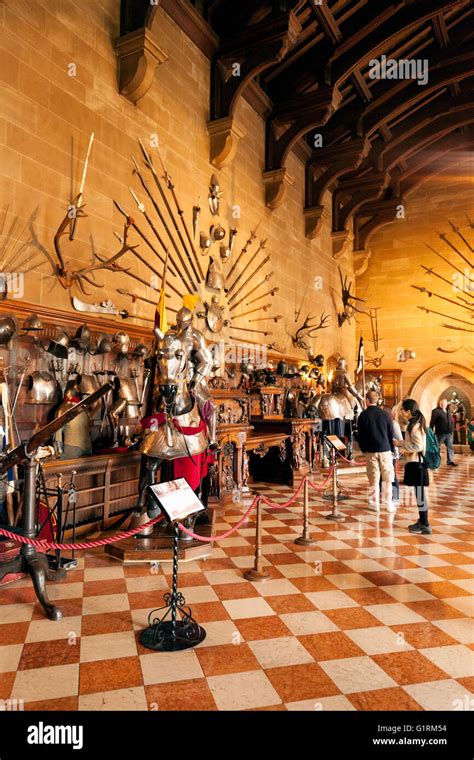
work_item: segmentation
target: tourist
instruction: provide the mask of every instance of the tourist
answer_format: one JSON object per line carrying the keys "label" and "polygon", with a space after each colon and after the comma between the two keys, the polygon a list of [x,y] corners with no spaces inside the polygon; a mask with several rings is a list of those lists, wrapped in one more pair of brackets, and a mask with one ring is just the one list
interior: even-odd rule
{"label": "tourist", "polygon": [[451,414],[448,409],[448,403],[447,399],[440,399],[437,407],[433,409],[430,422],[430,426],[434,431],[440,447],[445,443],[447,451],[447,464],[454,467],[458,465],[454,461],[453,434],[454,427]]}
{"label": "tourist", "polygon": [[468,444],[472,452],[473,450],[474,453],[474,416],[473,416],[467,426],[467,436]]}
{"label": "tourist", "polygon": [[382,480],[382,500],[388,512],[394,512],[396,508],[393,502],[392,489],[392,484],[394,480],[394,469],[392,455],[394,448],[392,441],[395,435],[391,418],[378,404],[380,396],[378,392],[371,390],[366,393],[367,407],[361,413],[358,419],[358,429],[357,438],[360,449],[366,455],[366,468],[369,485],[369,509],[377,513],[380,509],[379,484]]}
{"label": "tourist", "polygon": [[[405,466],[404,484],[414,486],[419,513],[419,518],[417,522],[409,526],[409,532],[419,534],[431,534],[432,530],[428,520],[428,502],[426,494],[426,488],[429,484],[428,470],[422,461],[426,448],[426,421],[418,406],[417,402],[413,399],[407,399],[402,402],[400,414],[408,423],[404,440],[393,439],[394,446],[404,452]],[[420,467],[412,467],[415,462]]]}

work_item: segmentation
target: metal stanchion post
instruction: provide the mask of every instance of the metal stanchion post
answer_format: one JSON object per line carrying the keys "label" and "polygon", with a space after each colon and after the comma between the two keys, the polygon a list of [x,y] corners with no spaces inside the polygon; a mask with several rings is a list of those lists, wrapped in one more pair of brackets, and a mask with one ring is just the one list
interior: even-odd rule
{"label": "metal stanchion post", "polygon": [[316,542],[311,536],[309,525],[309,484],[307,478],[304,483],[304,497],[303,520],[303,531],[302,535],[296,539],[294,543],[301,545],[311,546],[316,544]]}
{"label": "metal stanchion post", "polygon": [[244,576],[247,580],[263,582],[272,577],[268,572],[263,569],[263,565],[261,553],[261,533],[262,529],[261,522],[261,496],[259,496],[257,502],[256,525],[255,561],[254,563],[254,567],[244,572]]}
{"label": "metal stanchion post", "polygon": [[333,506],[331,514],[326,515],[326,519],[341,522],[345,520],[345,516],[338,511],[338,491],[337,468],[337,452],[333,447],[332,452],[333,480],[333,489],[332,498]]}

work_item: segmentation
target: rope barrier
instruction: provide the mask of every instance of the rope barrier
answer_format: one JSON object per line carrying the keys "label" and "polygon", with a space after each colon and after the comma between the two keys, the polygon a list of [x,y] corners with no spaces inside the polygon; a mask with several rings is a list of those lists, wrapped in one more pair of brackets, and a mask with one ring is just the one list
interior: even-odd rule
{"label": "rope barrier", "polygon": [[78,543],[57,543],[51,542],[41,539],[31,539],[4,529],[0,529],[0,534],[20,543],[30,545],[43,550],[55,549],[62,550],[79,550],[99,547],[114,543],[131,537],[140,533],[146,528],[150,527],[164,520],[163,515],[159,516],[144,524],[128,531],[120,533],[114,536],[93,541]]}
{"label": "rope barrier", "polygon": [[365,460],[358,460],[360,461],[354,460],[350,460],[345,457],[339,452],[337,452],[337,455],[346,462],[352,466],[356,466],[360,465],[365,464]]}
{"label": "rope barrier", "polygon": [[195,533],[186,528],[185,526],[180,523],[178,524],[180,529],[189,536],[201,542],[211,543],[229,536],[241,527],[255,507],[259,497],[256,494],[249,508],[238,523],[232,528],[222,534],[208,537],[203,536]]}

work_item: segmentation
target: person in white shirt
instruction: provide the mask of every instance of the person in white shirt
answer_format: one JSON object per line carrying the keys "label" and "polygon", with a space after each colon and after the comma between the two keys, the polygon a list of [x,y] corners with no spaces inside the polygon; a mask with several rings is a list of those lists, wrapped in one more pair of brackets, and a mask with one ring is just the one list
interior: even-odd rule
{"label": "person in white shirt", "polygon": [[419,463],[426,451],[426,420],[414,399],[406,399],[401,403],[400,414],[407,423],[407,427],[404,440],[393,439],[394,446],[403,451],[405,459],[405,484],[414,486],[419,513],[419,520],[408,528],[411,533],[424,534],[431,534],[432,530],[428,520],[428,503],[426,493],[426,487],[429,483],[428,473],[426,469],[426,475],[428,482],[423,483],[421,468],[414,470],[420,473],[418,483],[418,474],[414,483],[407,475],[413,468],[407,469],[407,465],[413,463]]}

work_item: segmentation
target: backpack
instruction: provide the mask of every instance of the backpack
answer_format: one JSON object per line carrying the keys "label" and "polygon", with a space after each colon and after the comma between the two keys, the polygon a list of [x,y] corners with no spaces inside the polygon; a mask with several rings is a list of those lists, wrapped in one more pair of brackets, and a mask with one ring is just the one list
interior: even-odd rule
{"label": "backpack", "polygon": [[429,426],[426,431],[426,449],[424,457],[424,461],[428,469],[436,470],[440,467],[441,461],[441,454],[439,445],[436,437],[432,429]]}

